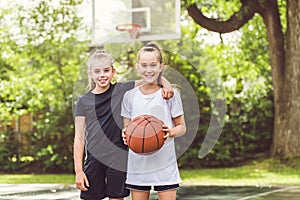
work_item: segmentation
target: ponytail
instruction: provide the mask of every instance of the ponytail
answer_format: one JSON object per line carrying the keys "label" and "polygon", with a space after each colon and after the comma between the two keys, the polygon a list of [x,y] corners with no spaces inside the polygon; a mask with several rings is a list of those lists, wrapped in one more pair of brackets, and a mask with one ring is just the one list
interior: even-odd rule
{"label": "ponytail", "polygon": [[[113,60],[111,56],[104,50],[96,50],[90,57],[87,64],[88,70],[89,71],[93,70],[92,69],[92,66],[96,61],[101,62],[105,62],[109,63],[112,68],[113,68]],[[89,82],[89,86],[90,90],[93,90],[96,86],[96,84],[92,78],[90,78]]]}

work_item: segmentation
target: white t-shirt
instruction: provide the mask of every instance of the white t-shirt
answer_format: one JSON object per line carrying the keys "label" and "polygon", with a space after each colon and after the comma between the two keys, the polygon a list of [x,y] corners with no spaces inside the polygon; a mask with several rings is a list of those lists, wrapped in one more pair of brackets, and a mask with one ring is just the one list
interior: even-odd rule
{"label": "white t-shirt", "polygon": [[[166,185],[177,184],[181,182],[181,181],[177,164],[177,160],[175,150],[174,138],[169,137],[161,149],[151,154],[141,155],[129,150],[128,161],[128,170],[126,183],[128,184],[144,186]],[[149,114],[154,116],[161,120],[171,128],[174,127],[172,119],[181,115],[183,115],[183,111],[182,102],[179,94],[175,89],[173,98],[167,100],[163,99],[161,89],[154,93],[147,95],[145,95],[141,92],[139,87],[138,87],[126,92],[123,99],[121,115],[124,117],[132,119],[143,114]]]}

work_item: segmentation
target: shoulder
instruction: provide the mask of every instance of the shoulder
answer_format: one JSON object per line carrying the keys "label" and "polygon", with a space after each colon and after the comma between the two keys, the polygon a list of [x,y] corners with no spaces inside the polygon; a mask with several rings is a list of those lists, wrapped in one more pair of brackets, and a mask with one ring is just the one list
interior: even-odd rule
{"label": "shoulder", "polygon": [[78,97],[76,101],[75,100],[76,105],[78,102],[83,103],[87,101],[92,97],[94,97],[93,93],[90,91]]}
{"label": "shoulder", "polygon": [[75,105],[74,116],[85,116],[86,114],[86,106],[90,103],[88,102],[93,102],[90,100],[95,98],[89,98],[93,95],[91,94],[93,93],[89,92],[79,97],[78,98],[76,102],[75,100]]}
{"label": "shoulder", "polygon": [[175,88],[174,90],[174,94],[172,98],[168,99],[168,101],[173,101],[179,99],[181,99],[181,95],[178,89]]}
{"label": "shoulder", "polygon": [[180,96],[180,92],[178,88],[174,88],[174,94],[178,96]]}
{"label": "shoulder", "polygon": [[116,88],[114,89],[125,91],[127,91],[134,88],[135,82],[133,81],[129,81],[125,82],[118,82],[112,85]]}
{"label": "shoulder", "polygon": [[136,87],[131,89],[127,91],[126,91],[125,95],[128,96],[133,96],[139,89],[139,87]]}
{"label": "shoulder", "polygon": [[87,98],[91,98],[90,97],[95,95],[90,91],[86,92],[86,93],[79,96],[78,99],[78,100],[82,100]]}
{"label": "shoulder", "polygon": [[183,104],[182,106],[182,101],[181,96],[178,90],[176,89],[174,89],[174,93],[173,97],[167,100],[167,104],[171,107],[177,108],[181,107],[182,109]]}

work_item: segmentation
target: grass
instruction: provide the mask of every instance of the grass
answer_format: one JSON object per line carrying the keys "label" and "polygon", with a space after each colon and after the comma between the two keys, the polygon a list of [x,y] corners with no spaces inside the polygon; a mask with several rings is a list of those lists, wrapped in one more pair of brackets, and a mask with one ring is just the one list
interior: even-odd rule
{"label": "grass", "polygon": [[75,176],[72,174],[0,174],[0,184],[17,184],[34,183],[43,184],[47,183],[64,184],[75,184]]}
{"label": "grass", "polygon": [[183,180],[183,185],[206,185],[229,186],[292,186],[300,186],[300,160],[297,160],[284,164],[278,160],[274,159],[267,159],[260,161],[252,161],[252,162],[240,167],[215,169],[208,169],[186,170],[181,170],[181,176]]}
{"label": "grass", "polygon": [[[292,163],[284,164],[278,160],[272,159],[267,159],[260,161],[254,161],[243,166],[239,167],[229,168],[207,169],[185,170],[180,170],[181,176],[183,181],[182,185],[204,185],[227,186],[276,186],[274,185],[283,186],[288,186],[292,185],[296,186],[300,186],[300,160],[296,161]],[[75,184],[75,176],[72,174],[41,174],[43,175],[35,174],[0,174],[0,184],[4,184],[8,183],[12,184],[33,183],[45,183],[68,184]]]}

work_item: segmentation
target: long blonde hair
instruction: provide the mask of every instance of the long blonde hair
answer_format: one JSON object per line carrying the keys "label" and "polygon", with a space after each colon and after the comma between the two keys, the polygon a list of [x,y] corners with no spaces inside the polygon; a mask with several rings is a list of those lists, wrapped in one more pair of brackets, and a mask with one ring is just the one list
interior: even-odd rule
{"label": "long blonde hair", "polygon": [[[113,63],[113,59],[110,54],[109,54],[104,50],[96,50],[90,57],[87,64],[88,70],[89,71],[93,70],[92,69],[92,67],[95,63],[102,62],[109,63],[112,68],[114,68]],[[93,90],[96,86],[96,85],[93,79],[91,77],[89,80],[89,86],[90,90]]]}

